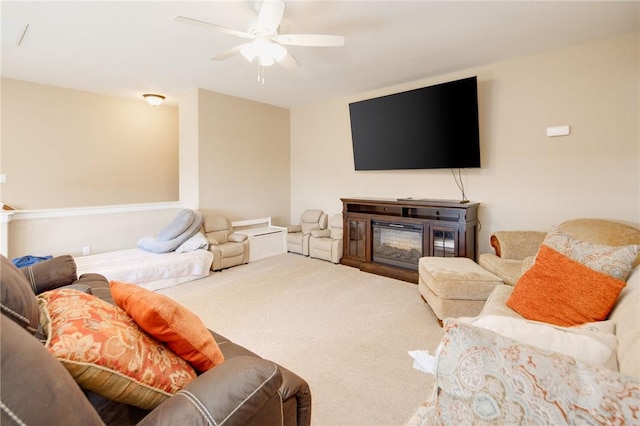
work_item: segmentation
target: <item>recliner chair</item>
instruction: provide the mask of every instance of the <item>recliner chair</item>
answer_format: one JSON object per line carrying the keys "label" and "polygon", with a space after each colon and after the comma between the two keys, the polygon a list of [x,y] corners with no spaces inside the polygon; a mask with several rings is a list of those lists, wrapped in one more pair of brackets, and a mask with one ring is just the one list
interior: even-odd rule
{"label": "recliner chair", "polygon": [[248,237],[243,234],[235,233],[230,220],[223,216],[205,215],[203,227],[207,239],[209,243],[209,249],[214,255],[211,270],[216,271],[238,265],[248,263],[249,259],[249,244]]}
{"label": "recliner chair", "polygon": [[291,225],[287,226],[287,251],[300,254],[307,256],[309,255],[309,241],[312,230],[323,230],[327,228],[327,223],[328,215],[321,210],[317,209],[311,209],[303,211],[299,225]]}
{"label": "recliner chair", "polygon": [[309,242],[309,256],[311,257],[329,261],[338,264],[343,254],[343,217],[341,213],[331,217],[328,224],[328,229],[324,230],[312,230]]}

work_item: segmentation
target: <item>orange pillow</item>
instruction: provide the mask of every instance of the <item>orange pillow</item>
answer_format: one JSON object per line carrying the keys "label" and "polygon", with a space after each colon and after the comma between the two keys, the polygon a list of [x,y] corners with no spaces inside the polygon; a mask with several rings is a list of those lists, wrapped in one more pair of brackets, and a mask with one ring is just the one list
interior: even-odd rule
{"label": "orange pillow", "polygon": [[204,372],[223,362],[224,357],[212,335],[202,322],[199,317],[167,296],[155,293],[133,284],[111,281],[110,286],[112,296],[117,305],[127,312],[143,330],[168,346],[174,352],[192,365],[197,371]]}
{"label": "orange pillow", "polygon": [[621,291],[627,283],[603,273],[594,270],[557,252],[546,245],[541,245],[534,264],[518,281],[507,303],[509,307],[527,319],[545,322],[561,326],[571,326],[591,322],[605,320],[612,309]]}

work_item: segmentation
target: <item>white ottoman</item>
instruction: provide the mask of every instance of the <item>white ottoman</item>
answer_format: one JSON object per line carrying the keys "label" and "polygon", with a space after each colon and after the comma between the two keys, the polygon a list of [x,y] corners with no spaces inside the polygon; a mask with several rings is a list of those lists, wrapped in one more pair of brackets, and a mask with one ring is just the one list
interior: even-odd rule
{"label": "white ottoman", "polygon": [[441,324],[443,319],[447,317],[470,317],[477,316],[482,309],[486,300],[495,287],[503,283],[502,279],[484,269],[469,258],[461,257],[424,257],[419,260],[419,290],[423,298],[430,306]]}

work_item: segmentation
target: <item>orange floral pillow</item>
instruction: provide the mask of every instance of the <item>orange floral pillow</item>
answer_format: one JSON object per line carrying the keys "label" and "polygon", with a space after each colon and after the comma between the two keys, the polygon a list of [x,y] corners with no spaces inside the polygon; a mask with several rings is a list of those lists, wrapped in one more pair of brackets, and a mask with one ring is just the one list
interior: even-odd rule
{"label": "orange floral pillow", "polygon": [[549,323],[561,326],[571,326],[585,323],[605,320],[615,304],[619,294],[627,283],[605,273],[597,271],[562,254],[546,245],[541,245],[534,264],[518,281],[507,303],[509,307],[527,319]]}
{"label": "orange floral pillow", "polygon": [[199,317],[170,298],[161,294],[155,293],[133,284],[111,281],[110,285],[112,297],[119,306],[131,315],[138,325],[148,333],[165,344],[173,351],[187,361],[197,370],[203,372],[208,370],[223,362],[224,357],[212,335],[202,322]]}
{"label": "orange floral pillow", "polygon": [[124,310],[87,293],[70,289],[57,289],[43,293],[38,296],[43,327],[47,336],[46,348],[64,365],[80,386],[112,400],[136,406],[145,409],[153,409],[194,379],[197,373],[184,360],[172,352],[163,344],[156,341],[142,331]]}

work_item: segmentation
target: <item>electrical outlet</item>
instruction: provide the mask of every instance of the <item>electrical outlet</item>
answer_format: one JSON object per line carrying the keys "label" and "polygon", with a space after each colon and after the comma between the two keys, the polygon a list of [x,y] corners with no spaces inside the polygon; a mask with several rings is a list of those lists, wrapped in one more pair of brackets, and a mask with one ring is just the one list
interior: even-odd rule
{"label": "electrical outlet", "polygon": [[90,246],[85,246],[82,248],[82,252],[83,256],[86,256],[91,254],[91,250]]}

